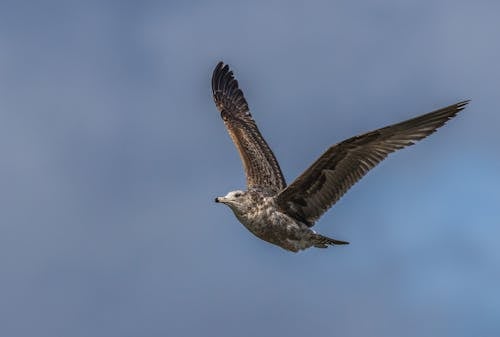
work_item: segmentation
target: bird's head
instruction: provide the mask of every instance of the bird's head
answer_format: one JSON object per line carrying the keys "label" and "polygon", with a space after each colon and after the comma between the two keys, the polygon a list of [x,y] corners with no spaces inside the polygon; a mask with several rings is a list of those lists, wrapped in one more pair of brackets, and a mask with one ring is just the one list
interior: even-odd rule
{"label": "bird's head", "polygon": [[247,208],[247,202],[249,195],[248,193],[240,190],[235,190],[237,191],[232,191],[227,194],[226,196],[222,197],[216,197],[214,202],[226,204],[228,206],[229,206],[236,214],[239,210],[240,212]]}

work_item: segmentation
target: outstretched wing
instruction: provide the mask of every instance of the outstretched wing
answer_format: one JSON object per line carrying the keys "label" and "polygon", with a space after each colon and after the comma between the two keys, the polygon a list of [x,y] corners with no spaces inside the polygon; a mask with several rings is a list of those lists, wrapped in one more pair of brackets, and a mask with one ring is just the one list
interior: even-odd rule
{"label": "outstretched wing", "polygon": [[348,139],[331,147],[291,184],[277,196],[278,205],[284,211],[291,216],[311,226],[323,213],[340,199],[347,191],[353,185],[358,181],[371,169],[387,157],[389,153],[413,144],[434,132],[465,107],[468,101],[464,101],[408,120],[357,136]]}
{"label": "outstretched wing", "polygon": [[259,131],[255,122],[249,110],[248,105],[241,90],[238,88],[238,83],[228,65],[224,65],[224,62],[219,62],[214,70],[212,80],[212,87],[213,95],[216,106],[220,113],[228,132],[234,143],[239,153],[246,174],[247,188],[262,187],[270,188],[277,192],[283,189],[286,185],[284,178],[276,158]]}

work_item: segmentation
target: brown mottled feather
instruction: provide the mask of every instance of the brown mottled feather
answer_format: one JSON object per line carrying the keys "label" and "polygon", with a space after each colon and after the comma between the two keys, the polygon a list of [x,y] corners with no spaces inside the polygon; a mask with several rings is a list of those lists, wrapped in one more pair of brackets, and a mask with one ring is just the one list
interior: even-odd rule
{"label": "brown mottled feather", "polygon": [[387,157],[389,153],[413,144],[431,134],[453,117],[464,108],[468,101],[464,101],[408,120],[357,136],[350,138],[332,146],[290,185],[277,196],[278,206],[285,212],[296,219],[312,226],[317,219],[346,193],[348,189],[358,181],[371,169]]}
{"label": "brown mottled feather", "polygon": [[259,131],[253,118],[249,110],[248,105],[241,90],[238,88],[238,83],[228,65],[220,61],[214,70],[212,80],[212,89],[214,100],[224,122],[228,132],[234,143],[240,155],[246,175],[247,185],[247,189],[256,188],[266,188],[277,192],[283,189],[286,185],[284,178],[278,163],[273,153]]}

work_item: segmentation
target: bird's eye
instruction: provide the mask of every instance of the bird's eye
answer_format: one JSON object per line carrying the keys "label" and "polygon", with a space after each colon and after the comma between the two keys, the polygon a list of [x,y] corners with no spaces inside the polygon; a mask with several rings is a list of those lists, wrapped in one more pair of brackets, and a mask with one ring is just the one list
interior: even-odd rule
{"label": "bird's eye", "polygon": [[243,194],[239,193],[235,193],[234,196],[235,197],[237,198],[241,196]]}

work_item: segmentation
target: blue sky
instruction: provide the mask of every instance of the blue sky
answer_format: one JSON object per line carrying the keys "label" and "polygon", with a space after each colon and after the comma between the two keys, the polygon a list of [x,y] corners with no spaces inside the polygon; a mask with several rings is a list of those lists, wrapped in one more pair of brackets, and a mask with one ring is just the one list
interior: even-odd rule
{"label": "blue sky", "polygon": [[[499,336],[500,305],[500,218],[498,214],[500,178],[498,91],[500,87],[499,1],[377,1],[326,1],[42,2],[2,1],[0,5],[0,224],[0,336],[9,336],[302,336],[306,335],[343,336]],[[232,65],[259,127],[276,154],[289,183],[330,145],[356,134],[377,128],[469,98],[473,100],[466,110],[431,137],[392,156],[374,169],[319,221],[315,230],[352,243],[348,246],[292,254],[256,239],[239,224],[228,208],[213,203],[214,197],[245,186],[240,161],[211,100],[210,72],[220,59]]]}

